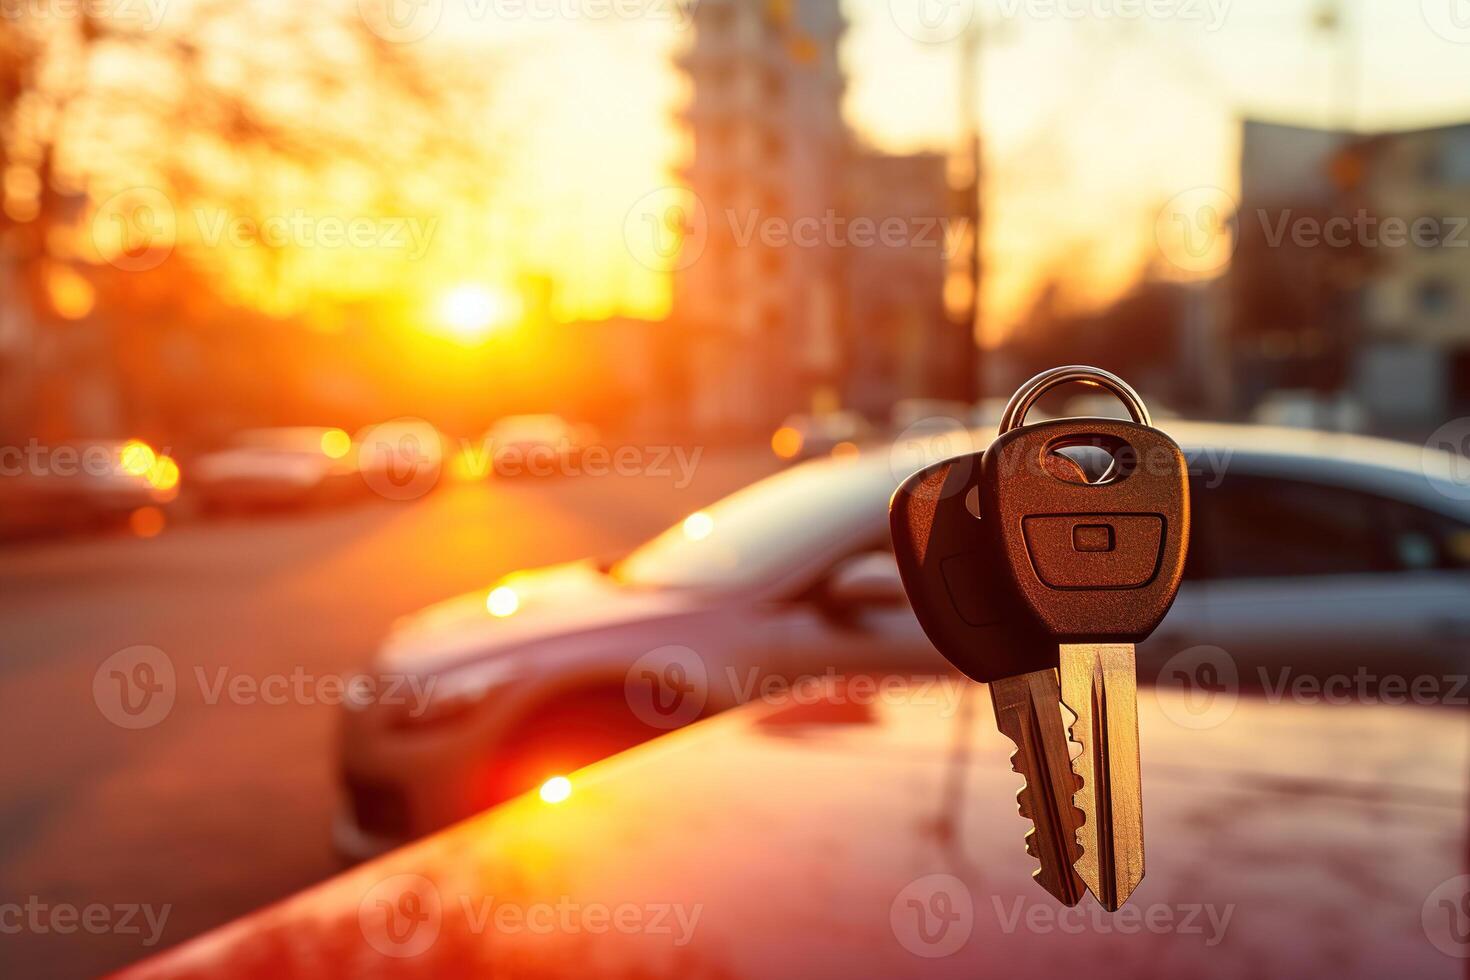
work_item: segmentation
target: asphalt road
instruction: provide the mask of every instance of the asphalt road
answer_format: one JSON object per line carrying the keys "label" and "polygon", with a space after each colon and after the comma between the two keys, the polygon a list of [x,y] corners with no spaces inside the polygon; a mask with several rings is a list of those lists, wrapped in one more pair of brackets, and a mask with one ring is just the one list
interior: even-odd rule
{"label": "asphalt road", "polygon": [[[449,484],[413,503],[373,500],[329,511],[178,524],[152,540],[117,536],[0,546],[0,733],[7,750],[0,759],[0,977],[83,976],[124,965],[329,876],[340,867],[328,844],[336,791],[332,760],[335,708],[315,696],[288,696],[281,705],[209,695],[217,679],[322,678],[345,676],[364,662],[392,618],[451,595],[485,586],[506,571],[626,549],[684,515],[776,468],[767,454],[707,451],[687,486],[673,473]],[[177,671],[177,696],[166,716],[154,726],[130,731],[110,721],[94,695],[94,681],[108,656],[138,644],[163,650]]]}

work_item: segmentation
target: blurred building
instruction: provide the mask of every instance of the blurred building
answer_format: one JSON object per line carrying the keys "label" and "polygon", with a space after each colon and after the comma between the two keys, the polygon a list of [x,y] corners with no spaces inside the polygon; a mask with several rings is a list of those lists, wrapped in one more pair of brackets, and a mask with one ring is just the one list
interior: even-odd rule
{"label": "blurred building", "polygon": [[1368,135],[1246,121],[1243,128],[1238,243],[1228,282],[1230,332],[1237,401],[1244,410],[1283,390],[1348,396],[1362,408],[1370,427],[1389,432],[1419,433],[1470,407],[1470,228],[1470,125]]}
{"label": "blurred building", "polygon": [[[838,0],[765,1],[705,0],[696,8],[694,41],[678,62],[691,81],[692,97],[684,116],[694,153],[683,175],[702,208],[705,234],[675,276],[673,322],[685,347],[689,424],[700,431],[752,432],[772,427],[788,414],[850,406],[881,417],[896,398],[941,394],[955,386],[948,375],[971,360],[955,357],[956,346],[972,335],[945,317],[946,244],[957,211],[943,156],[932,154],[892,157],[859,150],[840,113],[845,81],[836,54],[846,26]],[[902,219],[904,244],[884,245],[875,234],[883,219]]]}
{"label": "blurred building", "polygon": [[[880,230],[874,243],[852,249],[847,257],[849,329],[844,335],[845,403],[875,418],[883,417],[898,400],[954,396],[967,387],[958,373],[973,365],[965,348],[973,346],[972,331],[946,311],[944,292],[951,262],[950,250],[960,244],[965,221],[948,181],[948,157],[926,152],[901,157],[860,151],[850,158],[845,178],[851,216]],[[885,228],[904,230],[901,245],[881,234]]]}
{"label": "blurred building", "polygon": [[696,8],[694,43],[679,59],[694,91],[684,119],[692,135],[693,157],[684,176],[704,208],[709,230],[702,255],[676,276],[674,318],[689,338],[690,371],[698,383],[691,387],[690,421],[700,429],[749,428],[805,406],[814,390],[835,385],[838,367],[837,326],[841,301],[840,255],[823,237],[809,247],[785,247],[798,218],[820,219],[842,206],[839,181],[849,141],[839,110],[845,84],[836,50],[846,26],[836,0],[754,3],[743,0],[706,0]]}
{"label": "blurred building", "polygon": [[[1470,123],[1454,126],[1374,136],[1355,144],[1341,166],[1358,172],[1356,198],[1376,221],[1381,242],[1362,292],[1362,343],[1354,364],[1353,387],[1370,415],[1389,428],[1416,427],[1470,413]],[[1397,217],[1409,228],[1409,242],[1392,246],[1385,220]]]}
{"label": "blurred building", "polygon": [[1333,176],[1333,163],[1354,138],[1350,133],[1246,120],[1243,125],[1236,251],[1228,279],[1235,398],[1243,410],[1257,405],[1271,393],[1285,389],[1326,393],[1341,390],[1347,382],[1349,355],[1356,343],[1356,252],[1299,245],[1287,229],[1297,221],[1321,224],[1344,209],[1346,188]]}
{"label": "blurred building", "polygon": [[15,264],[0,261],[0,444],[15,445],[21,443],[36,431],[33,416],[34,396],[34,375],[28,368],[32,359],[37,330],[34,316],[24,297],[25,293]]}

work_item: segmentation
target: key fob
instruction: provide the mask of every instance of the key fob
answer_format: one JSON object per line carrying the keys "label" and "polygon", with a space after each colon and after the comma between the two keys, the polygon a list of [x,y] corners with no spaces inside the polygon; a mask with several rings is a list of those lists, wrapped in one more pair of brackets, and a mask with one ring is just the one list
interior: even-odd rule
{"label": "key fob", "polygon": [[[1180,447],[1166,434],[1147,423],[1148,415],[1132,389],[1117,381],[1132,399],[1124,398],[1138,421],[1073,417],[1023,426],[1024,407],[982,456],[978,481],[983,525],[995,537],[993,555],[1006,567],[999,579],[1003,600],[1055,643],[1084,642],[1138,643],[1150,634],[1170,608],[1182,578],[1190,527],[1187,463]],[[1046,461],[1061,449],[1086,445],[1106,450],[1114,462],[1096,483],[1060,478]]]}
{"label": "key fob", "polygon": [[[904,480],[890,501],[890,528],[900,576],[914,612],[929,641],[957,668],[973,680],[984,682],[1058,666],[1057,643],[1016,607],[1015,592],[1004,582],[1010,572],[996,551],[996,545],[967,501],[980,487],[983,453],[973,453],[930,465]],[[1044,464],[1059,477],[1085,479],[1080,466],[1063,456],[1053,456]]]}

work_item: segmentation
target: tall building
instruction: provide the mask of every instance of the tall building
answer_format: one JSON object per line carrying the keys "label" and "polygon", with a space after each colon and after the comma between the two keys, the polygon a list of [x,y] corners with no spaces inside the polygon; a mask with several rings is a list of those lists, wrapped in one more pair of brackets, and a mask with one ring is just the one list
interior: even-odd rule
{"label": "tall building", "polygon": [[[1353,384],[1370,415],[1389,427],[1418,426],[1470,413],[1470,123],[1455,126],[1379,135],[1356,143],[1343,166],[1355,174],[1356,197],[1373,221],[1377,243],[1361,301],[1362,344],[1354,363]],[[1402,243],[1387,223],[1394,218],[1408,234]]]}
{"label": "tall building", "polygon": [[883,417],[897,400],[961,397],[967,386],[961,372],[974,366],[965,349],[974,344],[971,324],[948,314],[943,296],[951,262],[963,259],[968,216],[961,213],[947,179],[949,159],[943,154],[927,153],[899,156],[862,152],[850,158],[846,180],[851,218],[867,221],[866,229],[903,228],[902,244],[897,238],[852,248],[848,256],[848,331],[844,333],[845,403],[874,417]]}
{"label": "tall building", "polygon": [[1230,317],[1238,386],[1246,406],[1272,388],[1301,388],[1352,395],[1377,430],[1418,434],[1470,409],[1470,136],[1470,124],[1368,135],[1249,122],[1244,123],[1238,248],[1230,273]]}
{"label": "tall building", "polygon": [[830,219],[843,209],[842,182],[849,140],[839,109],[845,87],[836,52],[846,26],[836,0],[702,0],[695,13],[693,43],[679,61],[692,83],[693,97],[685,113],[694,154],[683,176],[701,204],[708,228],[701,255],[676,275],[673,326],[685,334],[691,376],[690,422],[699,429],[756,430],[832,396],[840,373],[839,325],[843,301],[842,254],[832,241]]}

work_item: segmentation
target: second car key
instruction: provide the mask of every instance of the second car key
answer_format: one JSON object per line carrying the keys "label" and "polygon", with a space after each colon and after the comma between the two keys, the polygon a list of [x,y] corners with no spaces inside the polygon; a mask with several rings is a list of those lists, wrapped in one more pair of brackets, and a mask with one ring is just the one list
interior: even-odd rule
{"label": "second car key", "polygon": [[[934,464],[908,478],[896,491],[890,506],[890,523],[897,561],[914,612],[933,644],[954,665],[974,680],[988,683],[998,729],[1016,745],[1011,766],[1024,780],[1017,797],[1019,813],[1034,825],[1026,837],[1026,850],[1040,862],[1034,878],[1063,905],[1075,906],[1086,890],[1074,867],[1080,853],[1077,837],[1082,815],[1073,801],[1079,785],[1069,763],[1069,748],[1060,710],[1054,641],[1005,603],[1004,570],[970,505],[979,478],[980,452]],[[1057,455],[1043,464],[1060,479],[1086,479],[1080,466]]]}

